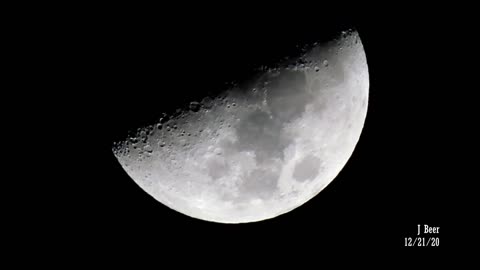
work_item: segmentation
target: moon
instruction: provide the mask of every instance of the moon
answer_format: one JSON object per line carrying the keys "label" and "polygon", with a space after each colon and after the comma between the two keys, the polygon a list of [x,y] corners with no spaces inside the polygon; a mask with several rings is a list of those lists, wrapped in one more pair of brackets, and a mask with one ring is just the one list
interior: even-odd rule
{"label": "moon", "polygon": [[321,192],[338,174],[348,161],[361,135],[368,107],[369,77],[365,52],[357,30],[350,30],[339,33],[338,37],[328,42],[310,44],[302,48],[299,56],[270,67],[263,66],[258,69],[257,74],[245,82],[232,85],[216,96],[206,96],[200,100],[194,100],[171,115],[164,114],[156,123],[140,128],[123,140],[114,143],[113,153],[127,174],[145,191],[159,202],[172,209],[194,218],[221,223],[242,223],[259,221],[276,217],[297,208]]}

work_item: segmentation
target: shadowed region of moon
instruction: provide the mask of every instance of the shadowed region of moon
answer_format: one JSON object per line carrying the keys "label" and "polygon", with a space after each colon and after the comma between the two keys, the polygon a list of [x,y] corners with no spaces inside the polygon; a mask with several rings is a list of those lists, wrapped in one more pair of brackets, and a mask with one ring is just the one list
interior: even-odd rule
{"label": "shadowed region of moon", "polygon": [[237,141],[232,145],[238,150],[254,151],[257,162],[261,163],[272,158],[283,158],[283,151],[287,145],[291,144],[291,139],[285,136],[282,132],[282,123],[277,119],[273,118],[267,113],[257,109],[249,114],[244,118],[240,122],[236,128]]}
{"label": "shadowed region of moon", "polygon": [[307,102],[311,101],[312,97],[306,88],[306,78],[305,73],[301,71],[284,70],[277,73],[279,74],[274,77],[269,85],[269,89],[272,89],[267,94],[266,100],[271,113],[275,119],[283,123],[287,122],[299,117],[304,112]]}
{"label": "shadowed region of moon", "polygon": [[224,159],[219,157],[211,157],[207,162],[208,174],[213,180],[217,180],[218,179],[224,175],[228,174],[227,173],[230,169],[228,165]]}
{"label": "shadowed region of moon", "polygon": [[237,223],[252,222],[272,218],[290,211],[308,201],[332,181],[347,162],[359,139],[367,112],[369,80],[365,53],[357,31],[350,30],[340,33],[337,38],[321,44],[313,43],[301,49],[297,56],[271,66],[261,66],[249,80],[226,87],[223,92],[189,101],[186,105],[170,114],[165,114],[157,122],[139,129],[127,138],[114,144],[113,151],[118,160],[129,176],[141,187],[158,201],[175,210],[189,216],[205,220],[226,223]]}
{"label": "shadowed region of moon", "polygon": [[251,197],[256,198],[266,199],[270,198],[277,188],[278,179],[280,172],[268,169],[256,169],[244,175],[244,182],[240,187],[242,193],[246,194]]}

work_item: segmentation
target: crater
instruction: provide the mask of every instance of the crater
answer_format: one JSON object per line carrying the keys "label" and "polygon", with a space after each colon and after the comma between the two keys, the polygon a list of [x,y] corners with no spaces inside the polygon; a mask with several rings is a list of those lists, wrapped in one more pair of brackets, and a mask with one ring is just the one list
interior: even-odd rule
{"label": "crater", "polygon": [[296,164],[293,173],[293,177],[296,181],[301,182],[303,182],[315,179],[319,172],[322,162],[319,158],[313,155],[308,155],[305,157],[300,161]]}

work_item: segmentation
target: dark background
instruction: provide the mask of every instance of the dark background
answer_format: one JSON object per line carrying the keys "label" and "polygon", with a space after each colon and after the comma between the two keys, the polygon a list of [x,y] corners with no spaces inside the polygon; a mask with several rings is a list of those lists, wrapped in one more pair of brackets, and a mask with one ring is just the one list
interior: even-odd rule
{"label": "dark background", "polygon": [[[458,194],[459,178],[467,178],[458,167],[460,160],[453,137],[461,133],[466,121],[451,114],[465,110],[456,101],[468,87],[460,80],[451,80],[457,76],[468,76],[468,67],[461,65],[463,45],[453,41],[464,37],[463,23],[446,16],[446,8],[388,6],[364,7],[332,7],[298,6],[261,7],[257,6],[200,6],[141,8],[121,7],[93,8],[79,14],[73,10],[51,21],[46,28],[56,41],[48,46],[58,57],[56,61],[59,79],[54,87],[59,90],[41,96],[47,99],[61,98],[54,109],[46,108],[63,131],[56,142],[65,155],[51,154],[60,159],[54,166],[60,174],[52,180],[51,195],[43,197],[42,211],[35,212],[31,219],[42,222],[32,234],[41,236],[42,242],[52,242],[67,254],[81,251],[87,258],[92,254],[102,257],[139,254],[148,260],[179,255],[188,262],[188,254],[196,254],[206,262],[222,256],[242,261],[260,258],[300,258],[307,261],[321,257],[324,251],[332,248],[363,253],[430,253],[461,246],[462,237],[458,235],[466,199]],[[318,40],[328,40],[335,34],[352,26],[358,30],[366,52],[370,77],[369,105],[365,126],[359,142],[350,160],[335,180],[317,196],[293,211],[270,220],[240,225],[220,224],[194,219],[167,208],[148,195],[129,178],[111,152],[112,142],[125,136],[129,129],[152,123],[164,112],[168,112],[206,94],[213,94],[224,88],[226,82],[248,78],[253,67],[274,62],[296,51],[296,45]],[[440,247],[404,247],[404,237],[416,237],[417,223],[440,227]],[[448,10],[450,15],[461,16],[454,10]],[[73,143],[74,151],[67,150]]]}

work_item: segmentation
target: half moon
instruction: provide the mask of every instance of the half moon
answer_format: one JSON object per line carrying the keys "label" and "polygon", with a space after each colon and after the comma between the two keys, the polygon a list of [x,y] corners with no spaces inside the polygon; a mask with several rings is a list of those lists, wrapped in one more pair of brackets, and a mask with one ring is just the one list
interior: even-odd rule
{"label": "half moon", "polygon": [[327,43],[306,46],[300,56],[275,66],[261,68],[256,77],[241,85],[232,86],[220,95],[190,102],[189,108],[180,108],[174,115],[166,115],[156,123],[139,129],[134,135],[114,145],[113,152],[129,176],[144,190],[164,205],[186,215],[203,220],[226,223],[240,223],[264,220],[286,213],[310,200],[327,186],[346,164],[359,139],[367,113],[369,82],[368,68],[364,49],[357,31],[341,32],[338,38]]}

